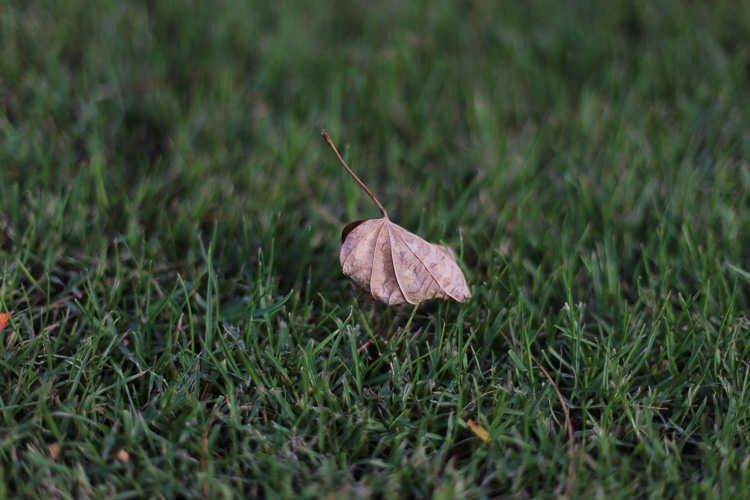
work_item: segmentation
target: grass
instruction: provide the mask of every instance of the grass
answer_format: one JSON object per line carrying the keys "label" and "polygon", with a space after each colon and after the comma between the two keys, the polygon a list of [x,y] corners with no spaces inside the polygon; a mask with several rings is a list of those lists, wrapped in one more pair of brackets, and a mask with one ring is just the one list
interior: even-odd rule
{"label": "grass", "polygon": [[[0,311],[13,313],[0,335],[0,497],[251,497],[408,498],[412,497],[743,498],[750,497],[750,256],[750,13],[747,2],[532,2],[523,6],[489,1],[343,3],[59,2],[3,3],[0,14]],[[474,297],[469,303],[429,303],[392,310],[356,294],[338,266],[340,229],[348,221],[377,216],[374,205],[338,164],[318,135],[323,126],[396,222],[425,238],[457,249]],[[486,443],[469,428],[469,419],[490,432]],[[564,409],[570,416],[573,443],[569,440]]]}

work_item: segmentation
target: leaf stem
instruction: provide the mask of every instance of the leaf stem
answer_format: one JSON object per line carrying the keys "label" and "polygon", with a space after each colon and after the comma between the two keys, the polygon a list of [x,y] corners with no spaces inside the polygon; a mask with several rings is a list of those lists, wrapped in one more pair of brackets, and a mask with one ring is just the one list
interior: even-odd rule
{"label": "leaf stem", "polygon": [[382,214],[384,218],[388,219],[387,212],[381,204],[373,194],[367,187],[347,165],[337,150],[333,142],[329,136],[323,128],[321,135],[331,148],[337,157],[340,162],[351,176],[352,176],[367,193],[377,205]]}

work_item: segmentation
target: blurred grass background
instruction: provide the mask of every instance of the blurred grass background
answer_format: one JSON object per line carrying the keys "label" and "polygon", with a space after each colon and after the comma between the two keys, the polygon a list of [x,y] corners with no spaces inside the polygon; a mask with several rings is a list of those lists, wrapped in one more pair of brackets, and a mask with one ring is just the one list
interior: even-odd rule
{"label": "blurred grass background", "polygon": [[[750,5],[746,2],[377,2],[6,2],[0,8],[0,311],[14,314],[0,336],[0,497],[264,496],[543,497],[566,493],[581,497],[747,497],[750,409],[748,297],[750,225]],[[350,164],[402,227],[459,251],[474,298],[469,304],[428,304],[416,310],[388,310],[354,294],[338,263],[340,229],[348,221],[378,216],[372,203],[340,167],[318,136],[325,127]],[[575,439],[572,474],[568,470],[570,444],[561,404],[531,355],[547,367],[571,414]],[[484,444],[465,424],[470,418],[489,430],[492,439]]]}

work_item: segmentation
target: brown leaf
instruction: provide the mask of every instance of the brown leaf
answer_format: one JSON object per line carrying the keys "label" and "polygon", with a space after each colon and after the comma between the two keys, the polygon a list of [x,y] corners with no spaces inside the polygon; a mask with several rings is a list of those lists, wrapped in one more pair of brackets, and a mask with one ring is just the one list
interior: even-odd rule
{"label": "brown leaf", "polygon": [[340,261],[343,273],[351,278],[353,282],[371,292],[376,299],[388,305],[413,304],[432,298],[452,299],[463,302],[472,297],[464,276],[458,265],[452,251],[447,247],[430,243],[384,218],[363,221],[346,235],[340,254]]}
{"label": "brown leaf", "polygon": [[433,298],[453,299],[463,303],[472,297],[465,278],[457,263],[453,251],[444,246],[430,243],[390,221],[384,208],[364,184],[349,168],[339,154],[327,133],[323,130],[322,135],[344,167],[376,203],[384,218],[355,221],[349,224],[342,230],[342,247],[340,255],[342,270],[353,282],[369,291],[378,300],[388,305],[413,304]]}

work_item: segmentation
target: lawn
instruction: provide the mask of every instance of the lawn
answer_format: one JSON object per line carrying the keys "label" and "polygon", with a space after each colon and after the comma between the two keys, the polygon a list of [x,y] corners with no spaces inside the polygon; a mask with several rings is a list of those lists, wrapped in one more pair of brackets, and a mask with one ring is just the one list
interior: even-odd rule
{"label": "lawn", "polygon": [[[12,1],[0,4],[0,313],[12,314],[0,334],[0,498],[290,498],[550,498],[750,498],[750,48],[750,3],[741,1],[531,2],[376,2]],[[435,301],[388,308],[353,287],[338,263],[342,228],[353,220],[380,217],[376,206],[340,165],[319,135],[325,127],[348,163],[384,205],[393,221],[428,240],[454,248],[474,298],[467,302]]]}

